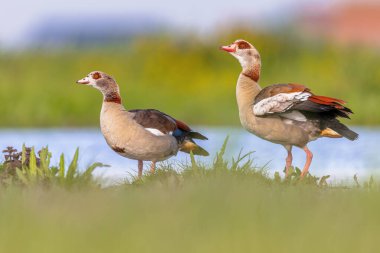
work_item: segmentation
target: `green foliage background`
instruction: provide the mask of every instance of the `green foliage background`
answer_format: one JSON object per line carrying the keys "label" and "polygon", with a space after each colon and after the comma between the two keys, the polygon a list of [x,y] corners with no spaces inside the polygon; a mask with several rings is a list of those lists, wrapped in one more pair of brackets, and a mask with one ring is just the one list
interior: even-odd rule
{"label": "green foliage background", "polygon": [[375,125],[380,123],[380,117],[376,117],[380,96],[380,53],[374,50],[357,47],[343,48],[321,42],[310,41],[286,34],[269,35],[240,30],[233,33],[220,34],[206,40],[190,35],[175,37],[169,34],[138,37],[125,42],[98,46],[77,47],[49,50],[43,49],[30,51],[0,53],[0,99],[2,103],[0,110],[1,117],[0,126],[5,127],[92,126],[97,125],[101,104],[101,94],[94,89],[78,85],[74,82],[94,70],[101,70],[114,76],[120,85],[123,99],[127,108],[156,108],[192,124],[217,125],[239,125],[235,98],[235,88],[236,80],[241,68],[237,61],[226,53],[218,50],[219,45],[228,44],[238,38],[247,39],[257,47],[261,54],[263,62],[261,86],[289,81],[308,85],[317,94],[341,98],[349,102],[348,106],[355,112],[349,124],[366,125]]}

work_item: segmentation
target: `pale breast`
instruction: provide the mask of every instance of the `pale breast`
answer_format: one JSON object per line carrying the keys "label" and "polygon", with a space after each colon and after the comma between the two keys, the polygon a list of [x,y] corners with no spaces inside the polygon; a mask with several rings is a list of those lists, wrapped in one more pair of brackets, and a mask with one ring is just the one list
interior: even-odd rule
{"label": "pale breast", "polygon": [[242,75],[240,75],[236,89],[237,101],[238,103],[240,120],[243,127],[248,131],[263,139],[276,143],[285,145],[289,144],[299,146],[304,146],[309,140],[309,134],[299,126],[290,123],[292,121],[286,122],[281,118],[275,115],[264,117],[257,117],[253,114],[252,106],[255,96],[259,93],[261,89],[256,83]]}
{"label": "pale breast", "polygon": [[167,159],[167,158],[176,154],[178,150],[178,145],[176,139],[173,137],[168,135],[162,136],[157,136],[146,130],[135,122],[130,114],[125,110],[123,106],[112,103],[104,103],[101,111],[100,122],[101,130],[105,138],[108,145],[116,152],[121,155],[132,159],[141,160],[158,161]]}

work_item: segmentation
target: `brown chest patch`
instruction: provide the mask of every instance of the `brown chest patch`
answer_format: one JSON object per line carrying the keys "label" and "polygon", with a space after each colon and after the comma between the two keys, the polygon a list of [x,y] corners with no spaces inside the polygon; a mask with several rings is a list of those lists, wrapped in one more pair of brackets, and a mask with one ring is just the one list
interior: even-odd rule
{"label": "brown chest patch", "polygon": [[125,152],[124,148],[121,148],[117,146],[111,146],[112,150],[113,150],[118,153],[124,153]]}

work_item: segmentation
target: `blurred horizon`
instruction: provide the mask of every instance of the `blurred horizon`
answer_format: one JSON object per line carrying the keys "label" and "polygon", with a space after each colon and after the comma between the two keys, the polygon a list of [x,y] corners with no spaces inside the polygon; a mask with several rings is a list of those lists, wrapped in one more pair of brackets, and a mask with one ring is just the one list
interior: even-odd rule
{"label": "blurred horizon", "polygon": [[380,36],[377,32],[380,28],[380,2],[373,0],[364,0],[359,2],[354,0],[279,0],[257,1],[242,0],[238,4],[234,4],[212,0],[204,2],[197,0],[179,5],[172,0],[157,2],[146,0],[129,3],[119,0],[112,0],[107,2],[60,0],[49,1],[43,0],[35,0],[32,4],[25,0],[15,0],[4,5],[3,12],[0,16],[0,22],[5,24],[0,31],[0,52],[40,49],[58,49],[68,47],[103,45],[129,41],[140,36],[163,34],[180,39],[189,35],[195,36],[199,39],[206,42],[216,38],[224,33],[230,33],[237,29],[249,29],[253,32],[263,33],[276,35],[285,31],[290,36],[304,37],[316,42],[322,41],[343,46],[352,46],[380,48]]}
{"label": "blurred horizon", "polygon": [[[307,85],[316,94],[340,98],[348,102],[347,106],[355,112],[351,120],[343,123],[359,125],[380,125],[380,118],[375,117],[380,99],[380,32],[380,3],[371,0],[361,1],[328,0],[298,1],[294,0],[242,1],[234,3],[212,1],[202,2],[198,0],[188,3],[179,4],[171,0],[160,2],[141,1],[130,3],[115,0],[105,3],[89,1],[58,0],[53,2],[41,0],[32,3],[16,0],[5,5],[4,15],[0,15],[0,21],[7,24],[0,32],[0,98],[2,102],[0,127],[68,127],[97,125],[101,101],[97,91],[75,85],[75,81],[95,70],[101,70],[115,77],[119,83],[123,100],[127,108],[156,108],[191,124],[208,125],[239,125],[235,96],[236,79],[241,69],[237,61],[227,54],[218,50],[219,45],[228,44],[238,38],[243,38],[253,43],[262,56],[262,71],[260,81],[262,87],[276,83],[293,82]],[[15,9],[19,14],[15,19]]]}
{"label": "blurred horizon", "polygon": [[[141,33],[149,33],[159,29],[170,31],[174,33],[193,33],[201,35],[208,35],[213,32],[237,23],[245,26],[268,30],[285,26],[301,15],[304,10],[316,6],[322,9],[332,5],[331,1],[323,0],[278,0],[256,1],[243,0],[238,3],[221,2],[216,0],[206,1],[196,0],[189,2],[183,2],[179,5],[177,1],[167,0],[158,2],[145,0],[129,2],[118,0],[103,2],[90,1],[58,0],[53,1],[39,0],[31,2],[24,0],[17,0],[7,2],[0,17],[0,22],[6,24],[0,31],[0,48],[4,50],[26,48],[32,46],[56,43],[62,43],[63,36],[88,36],[94,39],[115,35],[116,31],[121,36],[131,36]],[[93,35],[99,29],[98,37]]]}

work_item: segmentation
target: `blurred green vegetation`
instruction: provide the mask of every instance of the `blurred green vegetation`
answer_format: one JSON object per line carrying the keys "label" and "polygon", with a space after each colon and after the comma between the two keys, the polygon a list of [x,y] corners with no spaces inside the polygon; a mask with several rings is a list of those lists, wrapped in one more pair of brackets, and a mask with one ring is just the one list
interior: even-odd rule
{"label": "blurred green vegetation", "polygon": [[218,50],[219,45],[228,44],[238,38],[243,38],[253,43],[261,54],[263,62],[262,75],[260,82],[262,86],[276,83],[293,82],[305,84],[311,88],[314,93],[344,99],[355,113],[350,124],[373,125],[380,124],[380,117],[375,117],[380,103],[380,54],[374,50],[363,48],[342,48],[324,43],[305,40],[287,33],[274,35],[255,33],[244,29],[233,32],[217,35],[213,39],[203,40],[199,37],[190,35],[177,38],[167,35],[156,35],[135,38],[127,42],[99,47],[73,48],[0,53],[0,98],[2,102],[0,126],[5,127],[86,126],[97,125],[101,104],[101,95],[97,90],[75,84],[75,81],[87,75],[90,71],[101,70],[114,76],[120,86],[124,103],[127,108],[156,108],[192,124],[217,125],[239,125],[235,96],[235,84],[241,68],[237,61],[226,53]]}
{"label": "blurred green vegetation", "polygon": [[166,163],[153,175],[147,174],[141,179],[134,179],[130,182],[103,189],[95,184],[90,184],[85,180],[73,180],[86,187],[69,187],[54,180],[47,184],[44,177],[39,177],[22,185],[16,184],[0,185],[0,252],[157,252],[220,252],[339,252],[345,253],[370,252],[377,252],[380,229],[379,185],[373,180],[368,181],[364,187],[347,187],[330,185],[309,175],[305,180],[300,181],[295,173],[291,179],[281,179],[278,174],[274,179],[269,178],[264,171],[252,166],[253,162],[249,157],[242,155],[230,162],[223,158],[225,147],[215,156],[214,165],[206,166],[198,163],[192,158],[191,164],[180,166]]}
{"label": "blurred green vegetation", "polygon": [[379,205],[379,192],[370,192],[354,190],[326,190],[308,187],[272,187],[226,176],[207,181],[192,181],[181,187],[173,187],[157,184],[131,190],[121,189],[66,191],[61,189],[46,190],[37,188],[28,191],[18,188],[12,188],[0,192],[0,252],[138,252],[142,253],[147,252],[192,252],[206,253],[213,252],[225,253],[236,252],[335,252],[339,253],[378,252],[378,236],[380,232]]}

